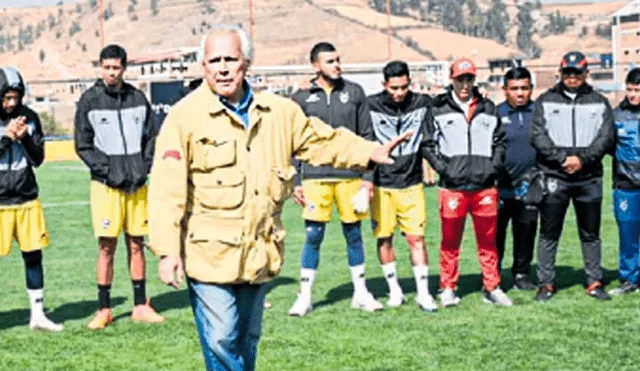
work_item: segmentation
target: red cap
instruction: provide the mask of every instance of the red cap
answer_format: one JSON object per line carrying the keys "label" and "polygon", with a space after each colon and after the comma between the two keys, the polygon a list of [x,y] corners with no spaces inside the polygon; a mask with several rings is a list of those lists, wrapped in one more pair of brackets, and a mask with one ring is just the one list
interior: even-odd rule
{"label": "red cap", "polygon": [[451,66],[451,78],[455,78],[459,76],[467,74],[471,75],[476,76],[476,67],[474,63],[470,59],[466,58],[460,58],[455,60]]}

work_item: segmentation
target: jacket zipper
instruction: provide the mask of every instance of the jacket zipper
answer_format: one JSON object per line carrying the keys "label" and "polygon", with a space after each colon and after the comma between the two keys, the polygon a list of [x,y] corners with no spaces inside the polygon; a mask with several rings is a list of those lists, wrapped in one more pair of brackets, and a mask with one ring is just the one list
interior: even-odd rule
{"label": "jacket zipper", "polygon": [[7,149],[8,155],[8,174],[10,187],[14,186],[13,185],[13,176],[12,172],[13,156],[13,141],[10,147],[9,145],[8,151]]}
{"label": "jacket zipper", "polygon": [[333,126],[333,113],[331,105],[331,94],[333,90],[329,92],[328,92],[325,90],[327,108],[328,108],[330,115],[329,120],[329,124],[332,128]]}
{"label": "jacket zipper", "polygon": [[123,146],[125,154],[126,155],[128,155],[128,152],[126,140],[123,127],[122,114],[121,116],[122,102],[122,95],[119,95],[118,119],[119,123],[119,127],[121,135],[123,142]]}
{"label": "jacket zipper", "polygon": [[576,132],[575,113],[575,104],[577,97],[576,95],[576,98],[572,99],[572,141],[574,152],[576,148],[576,141],[577,143],[576,136]]}
{"label": "jacket zipper", "polygon": [[[402,117],[401,112],[399,106],[397,109],[396,115],[397,113],[397,128],[396,126],[397,131],[397,135],[400,136],[401,132],[402,121]],[[403,155],[402,154],[402,144],[401,144],[397,147],[399,156]]]}
{"label": "jacket zipper", "polygon": [[518,113],[520,126],[522,127],[524,126],[522,113],[520,112]]}

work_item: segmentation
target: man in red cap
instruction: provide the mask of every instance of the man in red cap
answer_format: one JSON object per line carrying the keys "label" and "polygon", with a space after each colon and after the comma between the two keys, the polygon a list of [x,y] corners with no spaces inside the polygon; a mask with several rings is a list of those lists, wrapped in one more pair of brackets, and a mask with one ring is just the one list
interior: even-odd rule
{"label": "man in red cap", "polygon": [[459,305],[460,299],[455,292],[459,278],[458,264],[461,240],[467,213],[472,214],[484,287],[484,302],[510,307],[513,303],[500,288],[500,275],[498,271],[498,255],[496,245],[496,232],[498,203],[497,176],[502,166],[505,150],[505,133],[498,118],[495,104],[482,96],[474,86],[476,77],[476,67],[471,60],[462,57],[453,63],[450,71],[451,85],[446,92],[435,97],[429,114],[425,139],[425,156],[440,176],[439,206],[442,232],[440,267],[441,305],[446,307]]}

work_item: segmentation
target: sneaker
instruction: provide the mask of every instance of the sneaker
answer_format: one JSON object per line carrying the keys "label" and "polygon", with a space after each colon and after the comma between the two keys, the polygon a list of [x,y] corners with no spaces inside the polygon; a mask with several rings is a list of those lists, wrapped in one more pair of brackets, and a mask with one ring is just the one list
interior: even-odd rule
{"label": "sneaker", "polygon": [[298,294],[297,299],[289,311],[289,316],[302,317],[311,312],[312,308],[312,300],[310,296],[302,295]]}
{"label": "sneaker", "polygon": [[620,287],[610,290],[609,293],[611,295],[620,295],[638,292],[639,288],[637,284],[633,284],[628,281],[624,281],[620,286]]}
{"label": "sneaker", "polygon": [[502,306],[512,306],[513,304],[512,300],[501,290],[502,289],[498,287],[491,291],[484,290],[484,297],[483,301],[486,303],[491,304]]}
{"label": "sneaker", "polygon": [[416,303],[421,310],[429,312],[436,312],[437,310],[437,304],[435,300],[432,296],[427,294],[428,295],[422,295],[416,296]]}
{"label": "sneaker", "polygon": [[549,285],[543,285],[545,286],[540,286],[538,289],[535,297],[535,301],[540,302],[546,302],[550,300],[553,296],[554,295],[554,291],[553,286]]}
{"label": "sneaker", "polygon": [[611,300],[611,296],[607,293],[604,290],[600,282],[595,282],[595,283],[589,286],[586,291],[587,295],[594,298],[598,300],[605,301]]}
{"label": "sneaker", "polygon": [[514,278],[513,287],[513,289],[518,290],[528,291],[532,291],[536,289],[536,285],[531,281],[527,275],[521,274],[516,274]]}
{"label": "sneaker", "polygon": [[104,309],[98,311],[96,315],[88,325],[89,330],[99,330],[103,329],[109,325],[113,322],[112,314],[110,309]]}
{"label": "sneaker", "polygon": [[64,329],[64,325],[55,323],[47,318],[46,316],[42,315],[43,316],[38,316],[34,318],[31,318],[29,326],[32,331],[36,331],[41,330],[41,331],[60,332]]}
{"label": "sneaker", "polygon": [[461,302],[461,298],[459,298],[453,290],[447,288],[442,291],[440,295],[440,301],[442,306],[445,307],[452,307],[456,306]]}
{"label": "sneaker", "polygon": [[159,323],[164,322],[164,317],[157,313],[151,305],[150,301],[148,299],[145,304],[135,306],[132,311],[131,317],[132,321],[136,322],[153,323]]}
{"label": "sneaker", "polygon": [[359,309],[370,312],[380,311],[385,307],[378,301],[375,298],[370,292],[366,291],[367,292],[356,294],[355,292],[352,298],[351,307],[354,309]]}
{"label": "sneaker", "polygon": [[388,307],[395,308],[399,307],[406,302],[406,298],[401,291],[400,293],[391,293],[389,294],[389,298],[386,304]]}

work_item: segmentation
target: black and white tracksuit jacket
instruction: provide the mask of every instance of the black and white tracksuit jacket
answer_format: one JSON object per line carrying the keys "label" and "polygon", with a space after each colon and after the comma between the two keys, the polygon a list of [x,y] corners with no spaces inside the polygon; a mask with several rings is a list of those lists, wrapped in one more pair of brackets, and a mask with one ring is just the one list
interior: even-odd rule
{"label": "black and white tracksuit jacket", "polygon": [[96,84],[84,93],[77,104],[75,120],[75,145],[77,154],[89,168],[93,180],[103,183],[110,187],[132,193],[145,184],[152,165],[155,140],[157,132],[149,102],[141,91],[126,83],[119,91],[108,87],[99,79]]}
{"label": "black and white tracksuit jacket", "polygon": [[[41,165],[44,160],[44,136],[38,114],[26,106],[20,104],[10,113],[6,112],[0,105],[0,205],[19,205],[37,199],[39,190],[33,168]],[[24,81],[18,72],[12,68],[2,67],[0,71],[0,100],[8,90],[16,90],[19,94],[21,103],[25,90]],[[22,139],[15,141],[6,136],[6,128],[11,120],[24,115],[27,123],[27,133]]]}

